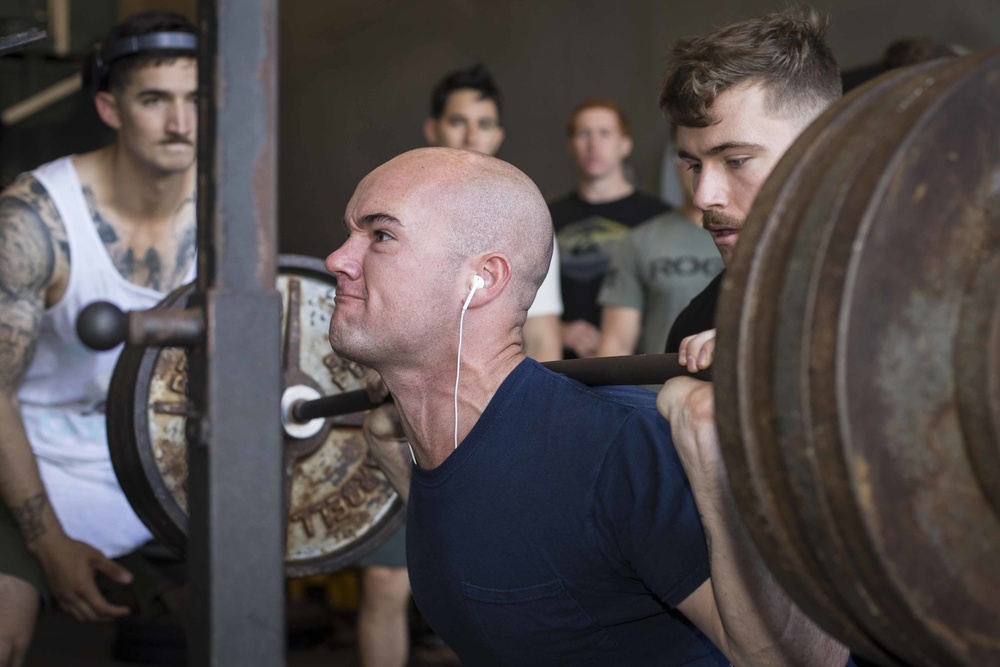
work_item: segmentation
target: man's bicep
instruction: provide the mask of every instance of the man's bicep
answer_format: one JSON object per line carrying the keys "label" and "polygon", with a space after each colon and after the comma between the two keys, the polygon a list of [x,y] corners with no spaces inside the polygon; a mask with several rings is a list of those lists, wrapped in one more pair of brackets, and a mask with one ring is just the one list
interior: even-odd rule
{"label": "man's bicep", "polygon": [[3,195],[0,199],[0,389],[11,390],[18,386],[32,356],[45,304],[45,291],[52,278],[55,264],[55,251],[49,229],[37,211],[20,198]]}

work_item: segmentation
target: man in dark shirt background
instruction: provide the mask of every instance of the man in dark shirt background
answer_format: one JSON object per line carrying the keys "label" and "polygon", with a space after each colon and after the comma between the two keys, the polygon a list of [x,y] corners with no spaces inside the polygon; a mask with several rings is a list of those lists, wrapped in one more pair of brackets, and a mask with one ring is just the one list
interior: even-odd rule
{"label": "man in dark shirt background", "polygon": [[671,208],[658,198],[637,191],[625,174],[625,162],[632,150],[631,125],[624,111],[614,101],[594,98],[580,103],[571,114],[567,128],[569,151],[577,169],[578,181],[576,190],[550,205],[560,256],[561,285],[564,309],[562,319],[562,340],[565,358],[594,356],[599,345],[601,310],[597,298],[603,278],[618,244],[630,229]]}

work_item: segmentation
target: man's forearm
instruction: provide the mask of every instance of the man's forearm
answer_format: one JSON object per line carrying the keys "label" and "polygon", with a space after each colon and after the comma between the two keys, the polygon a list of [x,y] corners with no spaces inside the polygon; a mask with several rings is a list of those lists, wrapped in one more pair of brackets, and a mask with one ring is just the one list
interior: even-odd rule
{"label": "man's forearm", "polygon": [[619,338],[609,333],[604,333],[601,338],[601,341],[595,354],[596,357],[623,356],[634,354],[634,346],[630,346]]}
{"label": "man's forearm", "polygon": [[372,450],[374,459],[403,502],[407,503],[412,469],[412,464],[406,440],[394,441],[391,445]]}
{"label": "man's forearm", "polygon": [[666,382],[657,397],[657,408],[670,424],[675,447],[688,478],[707,540],[710,558],[710,593],[682,603],[687,609],[682,609],[719,647],[736,665],[776,667],[843,667],[849,657],[846,648],[828,636],[800,611],[772,577],[745,529],[729,484],[715,424],[714,397],[712,384],[681,376]]}
{"label": "man's forearm", "polygon": [[604,306],[602,310],[601,325],[601,337],[595,356],[621,356],[634,354],[640,336],[642,321],[642,312],[638,309],[616,306]]}
{"label": "man's forearm", "polygon": [[524,355],[541,362],[559,360],[562,356],[562,351],[560,323],[558,316],[554,315],[543,315],[528,318],[522,330]]}
{"label": "man's forearm", "polygon": [[20,414],[19,406],[15,398],[5,395],[0,398],[0,497],[8,506],[26,542],[30,548],[43,536],[62,530],[50,504],[38,470],[37,462],[26,436]]}
{"label": "man's forearm", "polygon": [[396,407],[390,403],[374,409],[366,416],[362,431],[372,457],[405,504],[408,500],[408,495],[412,470],[412,453],[402,429]]}
{"label": "man's forearm", "polygon": [[715,475],[690,475],[692,487],[709,545],[712,583],[717,605],[727,640],[730,657],[736,665],[843,667],[848,657],[847,649],[819,629],[788,597],[773,578],[744,527],[723,470],[719,469]]}

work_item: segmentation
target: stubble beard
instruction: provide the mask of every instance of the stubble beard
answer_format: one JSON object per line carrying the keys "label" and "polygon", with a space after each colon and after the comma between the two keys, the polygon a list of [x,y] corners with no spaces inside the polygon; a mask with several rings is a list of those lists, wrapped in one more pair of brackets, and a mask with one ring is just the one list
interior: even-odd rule
{"label": "stubble beard", "polygon": [[741,231],[745,223],[745,219],[741,219],[715,210],[707,210],[703,212],[703,226],[707,228],[714,227],[721,227]]}

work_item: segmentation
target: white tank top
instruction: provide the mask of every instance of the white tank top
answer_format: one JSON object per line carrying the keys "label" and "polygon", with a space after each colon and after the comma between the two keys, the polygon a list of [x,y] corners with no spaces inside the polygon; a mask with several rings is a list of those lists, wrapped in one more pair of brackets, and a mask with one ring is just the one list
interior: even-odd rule
{"label": "white tank top", "polygon": [[[122,347],[99,353],[84,346],[76,336],[76,317],[85,306],[96,300],[110,301],[125,310],[147,309],[160,302],[165,293],[131,283],[118,272],[99,237],[82,192],[82,187],[70,155],[39,167],[32,174],[49,193],[65,227],[70,253],[70,267],[67,288],[62,300],[44,312],[33,360],[18,392],[25,426],[52,504],[68,535],[86,542],[112,557],[134,549],[151,537],[128,505],[113,473],[107,442],[104,407],[109,381]],[[194,264],[185,279],[190,282],[194,275]]]}

